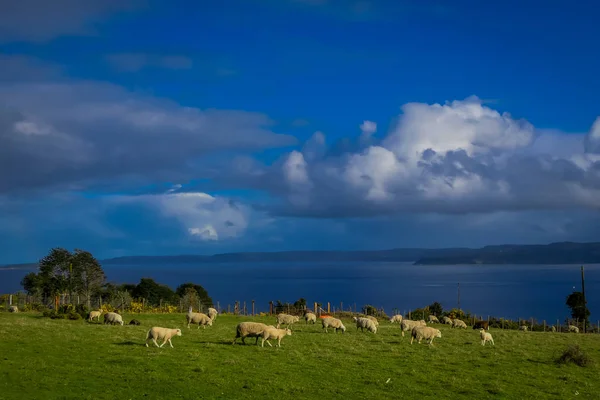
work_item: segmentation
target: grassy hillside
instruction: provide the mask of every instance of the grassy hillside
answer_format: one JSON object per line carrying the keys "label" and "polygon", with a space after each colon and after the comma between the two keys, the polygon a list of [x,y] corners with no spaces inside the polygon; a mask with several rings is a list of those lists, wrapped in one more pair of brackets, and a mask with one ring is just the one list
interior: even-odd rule
{"label": "grassy hillside", "polygon": [[[281,348],[253,346],[254,339],[247,340],[248,345],[231,345],[237,322],[252,319],[220,315],[208,329],[184,328],[184,314],[158,315],[135,315],[143,326],[107,326],[78,321],[44,319],[34,313],[0,314],[0,399],[44,399],[65,398],[88,399],[139,399],[192,398],[219,399],[250,398],[273,399],[355,398],[368,399],[394,398],[401,392],[434,398],[456,398],[458,394],[475,398],[574,398],[594,398],[600,390],[600,335],[541,333],[491,330],[497,346],[480,346],[478,332],[469,329],[457,331],[441,325],[442,336],[433,346],[409,344],[409,337],[401,337],[399,327],[382,320],[378,335],[356,332],[350,321],[346,321],[347,334],[322,333],[320,326],[295,325],[293,336],[284,337]],[[173,338],[174,349],[143,346],[146,331],[153,325],[182,328],[184,336]],[[570,342],[579,344],[594,360],[592,366],[558,365],[553,361]],[[262,322],[273,323],[274,318],[257,318]],[[134,315],[125,315],[124,320],[129,321]]]}

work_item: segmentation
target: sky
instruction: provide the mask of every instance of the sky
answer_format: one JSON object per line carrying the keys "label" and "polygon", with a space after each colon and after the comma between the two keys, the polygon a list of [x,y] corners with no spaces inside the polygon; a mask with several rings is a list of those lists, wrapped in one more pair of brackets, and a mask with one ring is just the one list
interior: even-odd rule
{"label": "sky", "polygon": [[541,244],[562,241],[598,241],[600,237],[600,110],[599,3],[557,1],[505,1],[501,7],[474,1],[394,0],[223,0],[219,1],[103,0],[84,2],[77,0],[0,0],[0,264],[37,261],[53,247],[82,248],[101,258],[134,255],[204,254],[244,251],[382,249],[408,247],[477,247],[493,244]]}

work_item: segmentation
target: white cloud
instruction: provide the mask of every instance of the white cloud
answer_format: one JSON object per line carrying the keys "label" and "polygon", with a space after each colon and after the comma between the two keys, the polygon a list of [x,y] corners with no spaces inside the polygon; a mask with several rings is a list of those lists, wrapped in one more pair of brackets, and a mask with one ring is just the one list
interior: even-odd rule
{"label": "white cloud", "polygon": [[[584,151],[584,143],[595,143],[600,124],[596,122],[588,135],[541,131],[525,120],[516,120],[507,113],[500,113],[484,105],[475,96],[463,100],[442,104],[409,103],[403,107],[398,123],[380,143],[371,145],[357,152],[325,157],[313,157],[315,151],[305,152],[307,158],[295,151],[284,157],[283,164],[274,164],[272,168],[282,168],[287,195],[283,193],[288,203],[276,208],[276,212],[288,215],[329,216],[359,216],[405,212],[426,212],[459,213],[513,210],[583,208],[596,210],[600,205],[600,157]],[[363,133],[375,132],[376,124],[366,121],[360,126]],[[270,187],[273,194],[280,195],[275,182],[260,187]],[[316,139],[312,138],[305,147],[313,148]],[[277,175],[264,174],[263,179],[276,179]]]}
{"label": "white cloud", "polygon": [[586,142],[585,144],[587,152],[591,153],[600,154],[600,115],[595,121],[592,126],[586,138]]}
{"label": "white cloud", "polygon": [[183,192],[177,193],[131,196],[115,196],[110,199],[112,203],[146,205],[158,209],[163,217],[174,218],[184,231],[192,237],[202,240],[215,241],[241,237],[248,227],[251,216],[251,210],[245,205],[237,203],[228,198],[215,196],[200,192]]}
{"label": "white cloud", "polygon": [[365,145],[370,143],[371,137],[377,130],[377,125],[376,123],[371,121],[365,120],[360,126],[361,132],[362,132],[359,140],[361,144]]}

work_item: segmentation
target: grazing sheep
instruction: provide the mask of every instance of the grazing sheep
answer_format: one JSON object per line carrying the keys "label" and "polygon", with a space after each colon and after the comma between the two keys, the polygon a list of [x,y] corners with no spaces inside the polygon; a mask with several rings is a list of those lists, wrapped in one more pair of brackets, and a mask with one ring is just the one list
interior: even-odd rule
{"label": "grazing sheep", "polygon": [[473,329],[482,329],[482,328],[488,331],[489,331],[489,322],[487,321],[476,321],[473,326]]}
{"label": "grazing sheep", "polygon": [[445,315],[442,319],[442,323],[445,324],[451,325],[453,324],[452,319],[446,316]]}
{"label": "grazing sheep", "polygon": [[551,332],[556,332],[556,327],[555,326],[551,326]]}
{"label": "grazing sheep", "polygon": [[403,319],[402,315],[396,314],[389,320],[391,324],[392,323],[401,323]]}
{"label": "grazing sheep", "polygon": [[432,345],[433,341],[435,337],[441,338],[442,336],[440,330],[431,327],[423,326],[417,326],[412,329],[411,334],[411,345],[414,339],[418,339],[417,340],[420,345],[422,339],[429,339],[429,345]]}
{"label": "grazing sheep", "polygon": [[368,316],[364,317],[374,322],[374,323],[378,328],[379,324],[379,323],[376,317],[367,315]]}
{"label": "grazing sheep", "polygon": [[568,328],[568,332],[579,333],[579,328],[577,326],[569,325]]}
{"label": "grazing sheep", "polygon": [[480,328],[481,345],[485,346],[486,341],[487,342],[491,342],[492,345],[495,345],[492,335],[488,332],[487,332],[482,328],[481,330]]}
{"label": "grazing sheep", "polygon": [[254,322],[242,322],[237,325],[236,330],[236,336],[233,341],[231,345],[235,344],[238,338],[241,338],[243,344],[245,345],[245,337],[256,337],[256,340],[255,344],[258,344],[258,339],[264,330],[268,328],[266,324]]}
{"label": "grazing sheep", "polygon": [[109,312],[104,315],[104,324],[112,324],[110,325],[118,324],[122,325],[124,324],[122,318],[122,316],[114,312]]}
{"label": "grazing sheep", "polygon": [[460,328],[467,329],[467,326],[465,322],[459,319],[454,319],[453,322],[452,328]]}
{"label": "grazing sheep", "polygon": [[271,339],[275,339],[278,341],[276,346],[281,347],[280,344],[283,337],[287,335],[292,335],[292,331],[288,328],[284,329],[278,329],[271,325],[264,329],[260,335],[262,338],[261,347],[264,347],[264,342],[266,341],[272,347],[271,343],[267,340]]}
{"label": "grazing sheep", "polygon": [[295,323],[299,321],[299,317],[290,315],[283,313],[281,313],[277,315],[277,324],[276,328],[279,329],[280,325],[285,324],[288,328]]}
{"label": "grazing sheep", "polygon": [[376,334],[377,332],[377,326],[371,319],[365,318],[359,317],[361,318],[356,318],[356,326],[358,331],[359,327],[364,333],[364,329],[367,329],[368,331]]}
{"label": "grazing sheep", "polygon": [[88,319],[91,323],[95,317],[99,323],[99,319],[103,312],[103,310],[101,309],[97,311],[90,311],[90,313],[88,315]]}
{"label": "grazing sheep", "polygon": [[13,305],[9,307],[9,312],[14,313],[18,313],[19,311],[17,306]]}
{"label": "grazing sheep", "polygon": [[213,320],[217,317],[218,313],[218,311],[214,308],[210,307],[212,308],[208,308],[208,315],[211,320]]}
{"label": "grazing sheep", "polygon": [[326,333],[328,332],[328,327],[334,327],[336,334],[339,328],[343,334],[346,330],[346,329],[341,320],[332,317],[322,318],[322,328],[325,329]]}
{"label": "grazing sheep", "polygon": [[315,324],[316,322],[316,316],[315,314],[311,312],[307,312],[304,316],[306,323],[312,322],[312,324]]}
{"label": "grazing sheep", "polygon": [[139,321],[135,319],[134,319],[130,321],[129,325],[134,325],[139,326],[141,324],[140,321]]}
{"label": "grazing sheep", "polygon": [[429,315],[428,320],[429,318],[429,323],[440,323],[439,319],[434,315]]}
{"label": "grazing sheep", "polygon": [[426,324],[424,320],[416,321],[410,320],[406,320],[406,319],[401,322],[401,331],[403,338],[404,336],[404,332],[409,331],[416,327],[422,327],[426,326]]}
{"label": "grazing sheep", "polygon": [[186,315],[187,326],[189,330],[191,324],[198,324],[198,330],[201,325],[205,329],[207,325],[212,327],[212,319],[207,315],[203,313],[196,313],[192,312],[192,308],[191,307]]}
{"label": "grazing sheep", "polygon": [[520,332],[521,331],[527,332],[528,331],[528,327],[525,325],[521,325],[519,328]]}
{"label": "grazing sheep", "polygon": [[[148,347],[148,341],[152,340],[154,344],[158,347],[163,347],[164,344],[168,342],[173,349],[173,346],[171,342],[171,338],[175,336],[182,336],[182,333],[180,329],[174,329],[159,327],[152,327],[148,332],[146,338],[146,347]],[[163,343],[159,346],[156,340],[163,340]]]}

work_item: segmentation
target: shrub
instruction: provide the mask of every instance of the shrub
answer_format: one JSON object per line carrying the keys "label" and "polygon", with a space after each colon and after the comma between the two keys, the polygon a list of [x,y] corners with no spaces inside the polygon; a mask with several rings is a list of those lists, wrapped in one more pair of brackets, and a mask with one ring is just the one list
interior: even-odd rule
{"label": "shrub", "polygon": [[81,317],[77,319],[83,318],[87,318],[88,314],[89,314],[89,310],[86,305],[82,304],[80,304],[75,307],[75,312]]}
{"label": "shrub", "polygon": [[22,307],[22,311],[26,312],[31,311],[35,311],[42,312],[48,308],[44,305],[40,303],[32,303],[30,304],[26,304]]}
{"label": "shrub", "polygon": [[78,320],[82,319],[82,317],[78,312],[74,311],[64,315],[70,320]]}
{"label": "shrub", "polygon": [[577,345],[569,345],[565,351],[561,355],[557,360],[557,363],[560,364],[574,363],[579,366],[584,367],[588,365],[592,362],[591,358]]}

